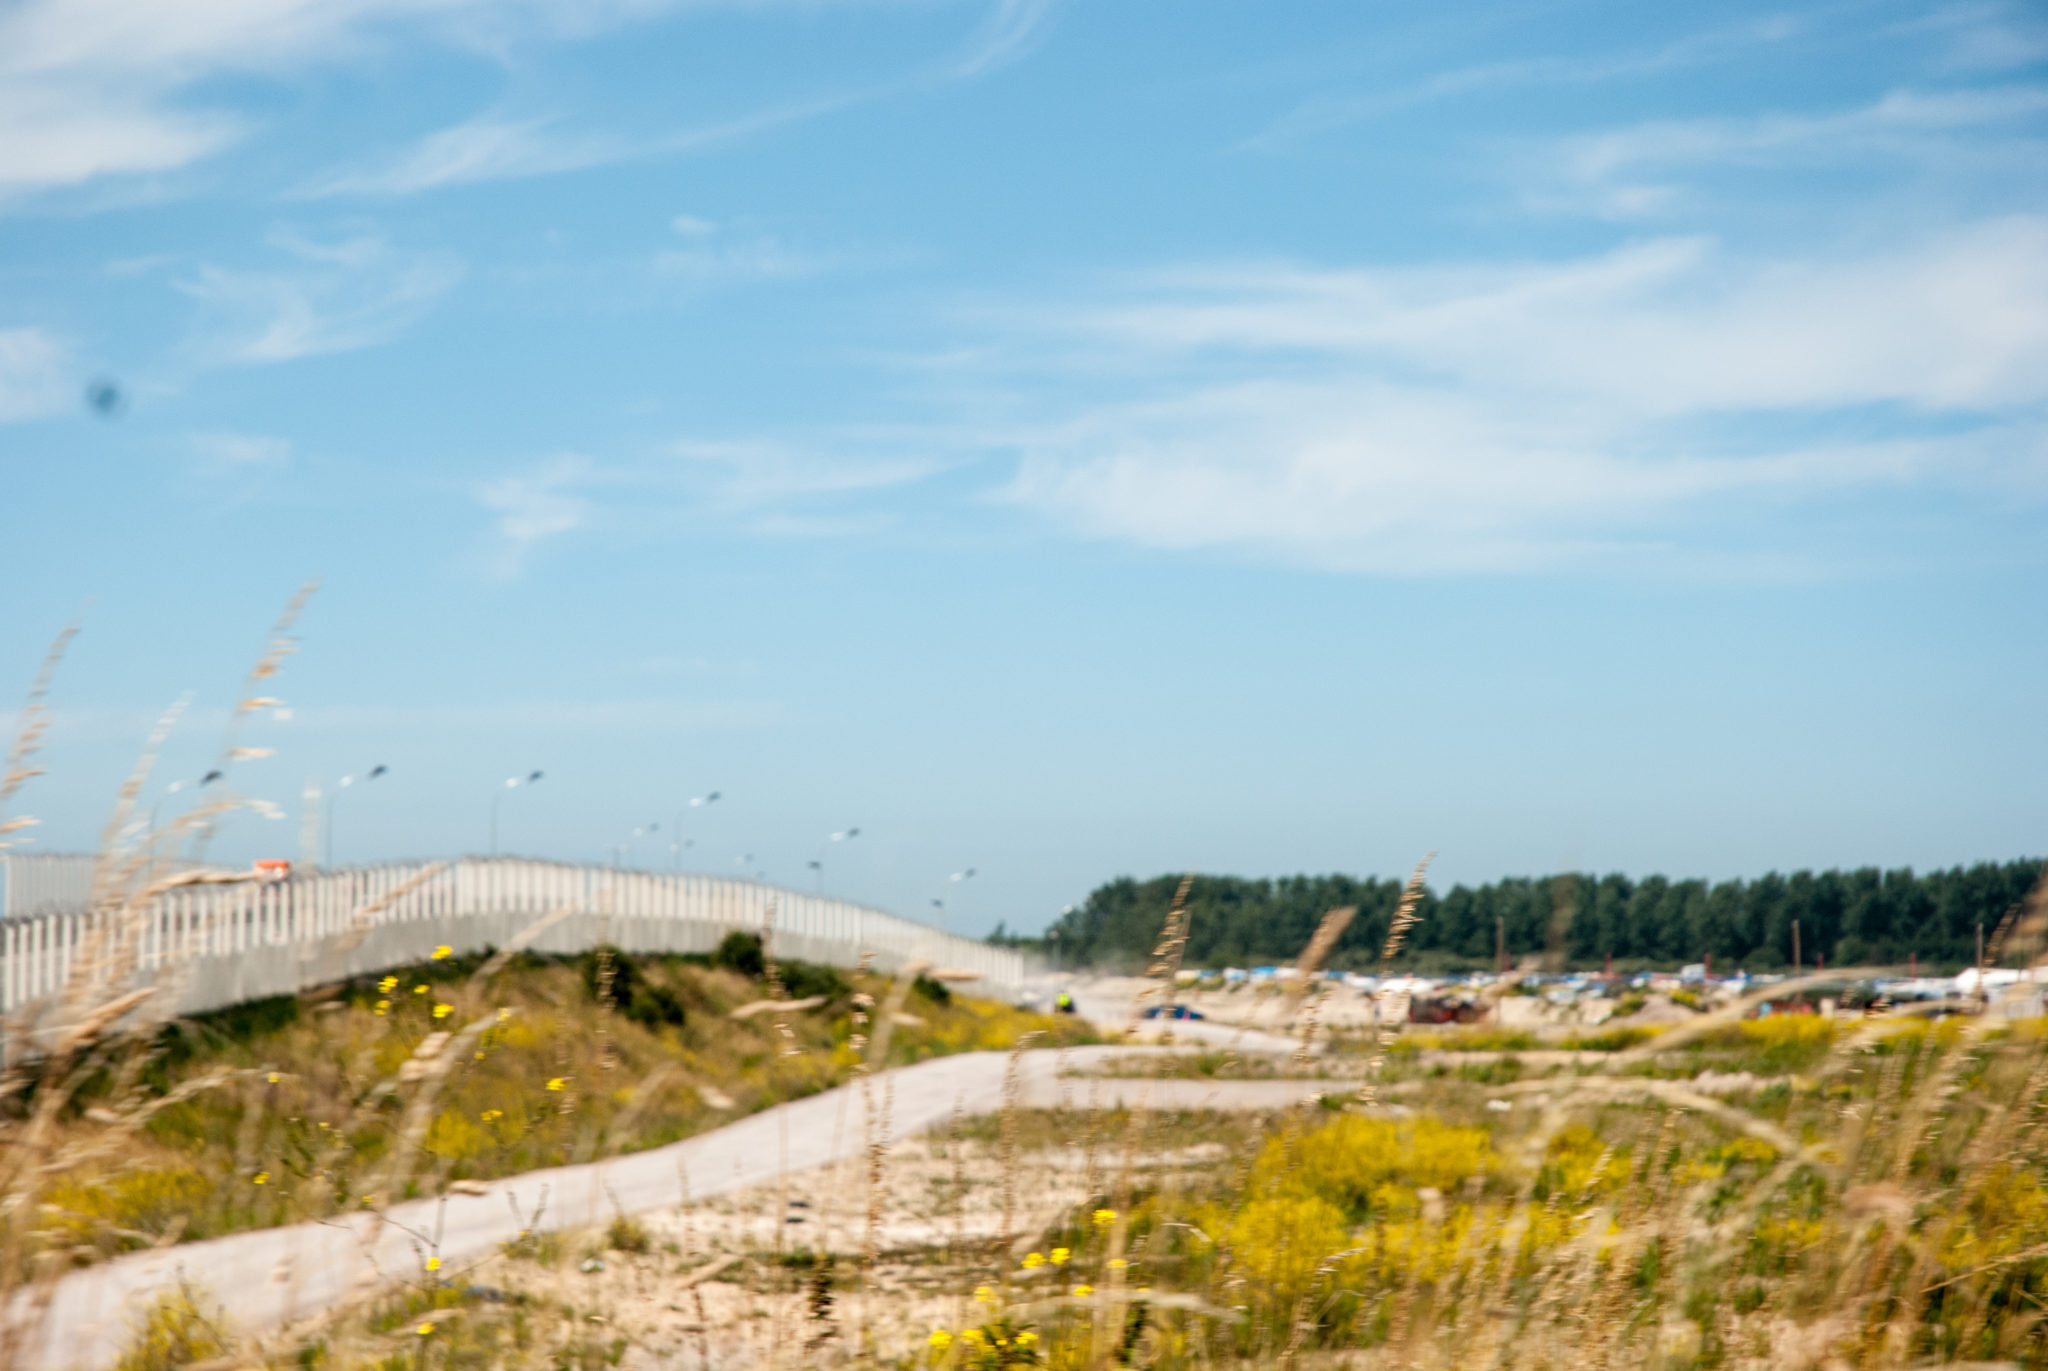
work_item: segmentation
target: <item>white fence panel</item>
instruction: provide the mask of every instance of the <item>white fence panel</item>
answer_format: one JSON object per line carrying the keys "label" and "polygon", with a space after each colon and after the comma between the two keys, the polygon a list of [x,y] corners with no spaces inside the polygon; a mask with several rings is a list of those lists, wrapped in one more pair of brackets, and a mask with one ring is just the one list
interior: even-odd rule
{"label": "white fence panel", "polygon": [[0,925],[0,1013],[11,1013],[62,991],[80,954],[134,964],[132,980],[168,991],[159,1012],[197,1012],[417,961],[442,943],[466,953],[501,947],[550,913],[565,913],[533,943],[537,951],[576,952],[606,940],[633,952],[706,952],[734,929],[769,929],[782,955],[852,968],[864,958],[886,972],[915,959],[980,974],[985,992],[1015,999],[1026,971],[1019,953],[949,935],[870,907],[761,883],[705,876],[628,871],[508,858],[466,858],[443,864],[409,863],[298,874],[279,881],[181,887],[131,911],[90,909],[92,858],[4,857],[8,916]]}

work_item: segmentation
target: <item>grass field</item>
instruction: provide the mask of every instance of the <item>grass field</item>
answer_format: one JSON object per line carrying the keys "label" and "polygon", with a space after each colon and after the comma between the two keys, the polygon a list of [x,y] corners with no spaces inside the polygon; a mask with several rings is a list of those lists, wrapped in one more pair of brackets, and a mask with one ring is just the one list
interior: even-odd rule
{"label": "grass field", "polygon": [[[769,996],[757,940],[741,937],[722,959],[636,958],[602,951],[571,960],[524,955],[482,979],[479,961],[451,956],[303,996],[267,1000],[165,1026],[146,1040],[116,1046],[76,1081],[67,1104],[49,1120],[49,1163],[34,1213],[9,1240],[76,1265],[124,1250],[291,1222],[438,1192],[454,1181],[492,1177],[658,1145],[844,1081],[861,1057],[851,1044],[858,997],[881,1000],[889,982],[796,963],[775,968],[788,1001],[823,1000],[815,1008],[730,1015]],[[887,1056],[896,1065],[961,1050],[1005,1048],[1025,1030],[1066,1042],[1086,1036],[1074,1021],[1029,1014],[918,978],[906,986]],[[26,1112],[49,1082],[30,1080],[16,1102]]]}

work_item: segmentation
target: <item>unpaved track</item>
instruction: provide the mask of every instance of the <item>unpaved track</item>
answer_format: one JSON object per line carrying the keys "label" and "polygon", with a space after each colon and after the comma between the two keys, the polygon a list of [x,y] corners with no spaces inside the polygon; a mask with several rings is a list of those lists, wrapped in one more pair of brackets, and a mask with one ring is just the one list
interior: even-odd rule
{"label": "unpaved track", "polygon": [[[694,1138],[616,1159],[531,1172],[492,1183],[484,1194],[393,1205],[381,1221],[369,1214],[240,1234],[131,1255],[77,1272],[60,1281],[31,1366],[46,1371],[95,1371],[112,1363],[130,1339],[136,1315],[159,1294],[185,1280],[222,1308],[229,1325],[246,1333],[263,1333],[368,1294],[393,1281],[420,1278],[436,1237],[444,1275],[451,1276],[521,1232],[512,1201],[529,1222],[545,1196],[542,1230],[577,1229],[605,1223],[618,1211],[633,1214],[670,1207],[691,1200],[722,1194],[858,1155],[864,1144],[862,1087],[853,1084],[779,1106]],[[1023,1102],[1034,1106],[1139,1104],[1173,1109],[1272,1110],[1299,1102],[1332,1083],[1315,1081],[1062,1078],[1061,1068],[1085,1071],[1148,1049],[1108,1045],[1023,1053],[1020,1064]],[[943,1122],[955,1112],[988,1113],[1001,1108],[1008,1053],[972,1053],[941,1058],[877,1075],[866,1089],[879,1111],[887,1107],[887,1136],[896,1142]]]}

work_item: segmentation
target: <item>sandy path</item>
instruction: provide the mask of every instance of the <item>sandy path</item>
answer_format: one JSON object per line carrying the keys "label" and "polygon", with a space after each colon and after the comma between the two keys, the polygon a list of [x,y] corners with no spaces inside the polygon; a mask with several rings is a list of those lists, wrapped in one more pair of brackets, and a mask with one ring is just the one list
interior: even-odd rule
{"label": "sandy path", "polygon": [[[484,1194],[394,1205],[380,1221],[370,1214],[254,1232],[134,1254],[71,1274],[58,1284],[31,1367],[93,1371],[114,1361],[128,1341],[136,1313],[167,1289],[187,1280],[219,1302],[231,1327],[256,1334],[370,1294],[392,1280],[421,1277],[425,1259],[436,1254],[450,1273],[517,1236],[545,1199],[542,1230],[576,1229],[606,1223],[617,1209],[632,1215],[672,1207],[690,1200],[725,1194],[857,1155],[863,1146],[862,1087],[849,1085],[776,1107],[691,1139],[621,1158],[530,1172],[489,1184]],[[1228,1081],[1065,1078],[1061,1069],[1087,1070],[1144,1049],[1107,1045],[1025,1053],[1020,1064],[1023,1100],[1038,1107],[1137,1104],[1176,1109],[1271,1110],[1298,1102],[1329,1083],[1277,1080]],[[886,1107],[890,1141],[906,1139],[960,1113],[986,1113],[1001,1108],[1007,1053],[971,1053],[937,1059],[882,1074],[868,1086],[878,1111]]]}

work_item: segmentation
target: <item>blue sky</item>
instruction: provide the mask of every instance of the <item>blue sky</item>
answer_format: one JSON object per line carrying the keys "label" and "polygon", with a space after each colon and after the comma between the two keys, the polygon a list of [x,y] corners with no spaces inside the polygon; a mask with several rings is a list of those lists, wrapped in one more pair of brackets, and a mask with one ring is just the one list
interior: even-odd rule
{"label": "blue sky", "polygon": [[[43,849],[88,847],[154,718],[192,695],[150,791],[204,770],[266,624],[302,577],[322,578],[253,759],[233,779],[288,815],[237,820],[223,853],[295,852],[300,787],[390,766],[334,811],[342,860],[482,849],[494,786],[535,767],[548,779],[504,801],[505,846],[590,861],[653,821],[634,859],[660,865],[680,813],[692,866],[807,882],[918,914],[943,895],[960,927],[1035,926],[1106,877],[1177,870],[1402,872],[1433,848],[1441,881],[1570,868],[1724,876],[1826,864],[1930,865],[2043,851],[2048,808],[2048,20],[2030,4],[1629,5],[677,0],[6,0],[0,14],[0,681],[24,691],[49,636],[79,617],[40,777],[19,799]],[[125,396],[111,418],[81,400],[98,377]]]}

